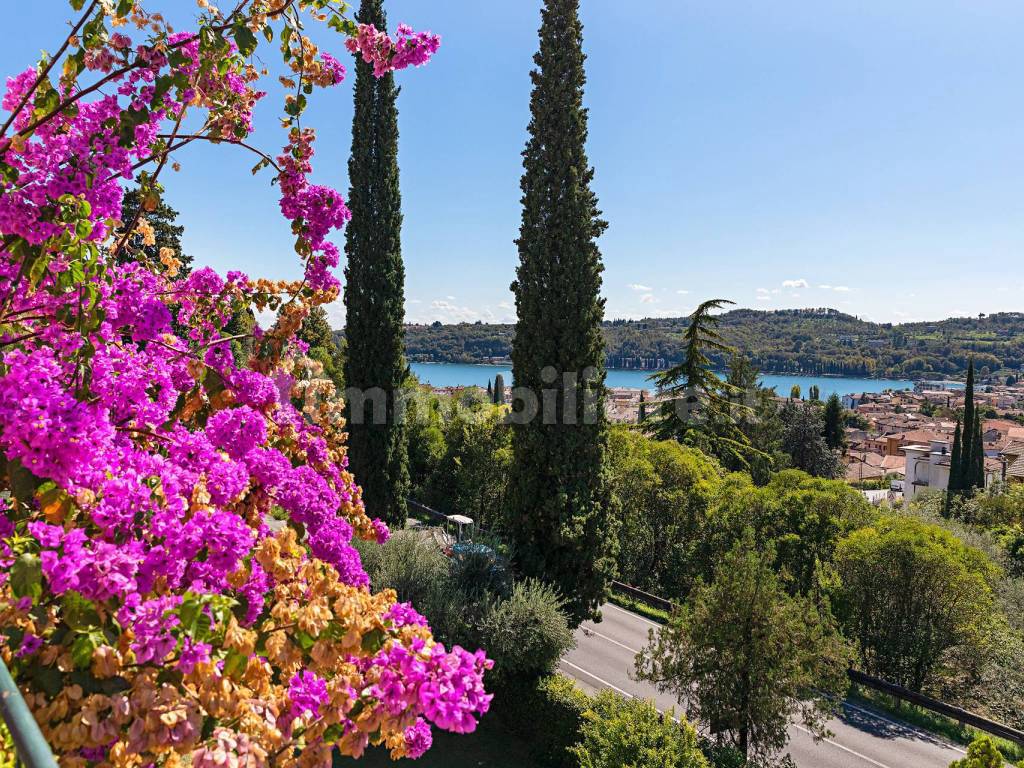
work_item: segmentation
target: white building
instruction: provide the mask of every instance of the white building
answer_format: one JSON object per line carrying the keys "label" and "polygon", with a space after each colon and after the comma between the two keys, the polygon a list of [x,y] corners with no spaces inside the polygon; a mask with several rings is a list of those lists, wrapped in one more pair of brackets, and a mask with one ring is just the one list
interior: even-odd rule
{"label": "white building", "polygon": [[906,456],[905,480],[903,488],[904,498],[908,503],[925,490],[932,489],[944,490],[948,488],[951,458],[949,454],[949,443],[942,441],[931,441],[929,445],[917,444],[905,446],[900,449]]}
{"label": "white building", "polygon": [[[932,440],[929,445],[919,444],[905,446],[899,449],[906,454],[905,477],[903,492],[905,501],[910,502],[922,492],[929,489],[946,490],[948,486],[951,466],[950,443],[939,440]],[[985,487],[988,488],[1002,477],[1002,459],[985,458]]]}

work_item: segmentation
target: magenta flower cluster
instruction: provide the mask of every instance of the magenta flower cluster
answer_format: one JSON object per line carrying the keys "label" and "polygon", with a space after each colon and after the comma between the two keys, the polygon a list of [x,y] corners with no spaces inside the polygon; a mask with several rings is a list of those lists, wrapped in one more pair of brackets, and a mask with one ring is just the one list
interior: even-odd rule
{"label": "magenta flower cluster", "polygon": [[[277,506],[304,537],[305,555],[332,566],[342,583],[360,589],[370,586],[352,537],[388,540],[386,524],[366,518],[358,488],[324,429],[293,405],[287,346],[254,362],[236,359],[222,329],[234,314],[257,302],[265,288],[244,274],[198,269],[183,280],[109,258],[115,224],[122,219],[122,184],[167,146],[161,137],[183,118],[186,107],[202,106],[219,136],[242,140],[252,129],[252,109],[262,96],[232,42],[225,67],[201,67],[200,39],[192,33],[170,34],[159,47],[116,32],[82,56],[82,66],[109,79],[106,88],[39,123],[43,97],[30,92],[38,74],[34,67],[8,79],[2,105],[12,116],[13,137],[0,137],[0,453],[6,465],[23,470],[36,485],[33,494],[16,493],[18,504],[0,498],[0,562],[6,571],[16,553],[38,559],[41,597],[55,615],[81,600],[109,619],[109,632],[125,634],[134,664],[225,674],[223,649],[195,628],[227,622],[211,605],[234,605],[242,627],[260,627],[278,579],[253,556],[271,534],[265,513]],[[431,745],[430,724],[459,733],[471,731],[491,700],[483,686],[486,656],[425,641],[427,621],[408,604],[397,604],[379,619],[393,632],[415,637],[411,644],[387,641],[373,656],[353,655],[351,660],[375,685],[355,694],[402,718],[409,757],[419,757]],[[339,192],[312,182],[313,132],[293,129],[279,161],[280,209],[299,238],[305,256],[303,290],[328,296],[340,288],[335,274],[341,254],[329,239],[351,216]],[[437,50],[439,38],[400,26],[395,40],[364,25],[349,47],[373,65],[377,74],[425,63]],[[329,702],[327,681],[305,668],[289,679],[290,709],[279,721],[319,718]],[[41,653],[48,639],[26,632],[12,653],[29,661]],[[339,61],[323,53],[319,59],[335,84],[346,74]],[[220,729],[215,740],[246,752],[246,737]],[[193,764],[220,764],[216,745],[195,753]],[[105,758],[107,746],[87,746],[77,753],[97,762]],[[198,730],[183,720],[174,740]],[[24,614],[33,600],[15,604]],[[134,730],[129,744],[143,744]]]}
{"label": "magenta flower cluster", "polygon": [[385,31],[377,30],[373,24],[359,24],[357,36],[348,40],[346,44],[351,52],[360,54],[365,62],[372,65],[375,77],[381,77],[389,72],[426,64],[440,47],[440,36],[427,32],[414,32],[412,28],[405,24],[399,25],[394,40]]}

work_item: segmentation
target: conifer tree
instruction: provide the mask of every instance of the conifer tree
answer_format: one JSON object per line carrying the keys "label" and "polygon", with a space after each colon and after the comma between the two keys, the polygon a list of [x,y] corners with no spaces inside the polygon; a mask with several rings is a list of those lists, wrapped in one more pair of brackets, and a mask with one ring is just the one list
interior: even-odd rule
{"label": "conifer tree", "polygon": [[641,424],[646,421],[646,394],[644,390],[641,390],[638,409],[638,423]]}
{"label": "conifer tree", "polygon": [[[186,277],[191,270],[192,256],[183,253],[181,238],[185,228],[176,223],[179,213],[162,199],[144,200],[140,188],[134,188],[125,192],[122,204],[122,217],[125,227],[134,222],[145,221],[153,230],[154,241],[150,246],[145,243],[142,235],[137,229],[128,237],[124,247],[116,256],[117,262],[122,264],[137,261],[144,263],[148,268],[162,272],[166,269],[161,260],[161,250],[170,248],[170,255],[179,262],[176,278]],[[120,239],[121,231],[116,233],[116,239]]]}
{"label": "conifer tree", "polygon": [[494,382],[493,399],[493,403],[499,405],[503,404],[505,400],[505,385],[503,375],[499,373],[496,376]]}
{"label": "conifer tree", "polygon": [[972,439],[972,455],[971,478],[970,489],[984,489],[985,485],[985,477],[984,462],[985,456],[983,440],[982,421],[980,414],[975,409],[974,432]]}
{"label": "conifer tree", "polygon": [[701,303],[690,317],[690,324],[684,335],[683,359],[678,365],[652,377],[658,386],[662,400],[657,419],[652,419],[651,431],[661,439],[674,439],[702,450],[729,465],[748,468],[749,459],[760,454],[737,424],[735,416],[750,413],[751,407],[739,401],[743,394],[738,386],[720,378],[712,369],[711,354],[731,355],[735,353],[718,330],[718,319],[712,312],[734,302],[722,299],[713,299]]}
{"label": "conifer tree", "polygon": [[491,380],[489,378],[487,385],[486,391],[487,397],[489,402],[493,403],[495,402],[494,397],[494,393]]}
{"label": "conifer tree", "polygon": [[824,413],[824,437],[829,448],[835,450],[841,450],[845,448],[845,435],[843,407],[839,397],[836,393],[832,393],[826,402]]}
{"label": "conifer tree", "polygon": [[[356,58],[352,147],[349,163],[350,190],[348,204],[353,216],[346,229],[346,283],[345,290],[347,351],[343,374],[348,391],[359,390],[365,397],[348,398],[349,465],[362,490],[368,513],[398,527],[404,526],[407,514],[406,499],[409,487],[407,435],[399,410],[400,390],[409,373],[404,355],[404,268],[401,252],[401,201],[399,184],[397,88],[392,73],[376,78],[370,65]],[[386,29],[382,0],[363,0],[358,15],[359,22]],[[373,418],[374,407],[383,417]],[[382,394],[383,404],[374,400]]]}
{"label": "conifer tree", "polygon": [[517,397],[518,411],[512,414],[514,459],[510,478],[508,527],[520,573],[541,578],[559,588],[574,625],[591,616],[604,599],[614,571],[615,528],[609,512],[609,489],[606,469],[607,425],[604,407],[604,345],[600,327],[605,303],[600,297],[602,262],[596,241],[607,225],[600,217],[597,200],[590,187],[594,174],[586,154],[587,114],[582,102],[585,79],[579,0],[546,0],[542,9],[539,51],[535,56],[529,137],[524,153],[524,173],[521,184],[523,211],[518,247],[520,262],[513,287],[518,317],[512,349],[513,375],[517,390],[532,392],[541,411],[531,419],[525,401]]}
{"label": "conifer tree", "polygon": [[948,485],[948,489],[951,493],[960,492],[963,488],[963,448],[962,429],[960,420],[958,419],[956,425],[951,456],[950,475]]}
{"label": "conifer tree", "polygon": [[966,382],[964,416],[964,422],[962,434],[962,447],[960,473],[960,490],[969,490],[971,486],[973,468],[974,464],[973,457],[973,441],[975,414],[974,397],[974,362],[972,357],[969,362]]}

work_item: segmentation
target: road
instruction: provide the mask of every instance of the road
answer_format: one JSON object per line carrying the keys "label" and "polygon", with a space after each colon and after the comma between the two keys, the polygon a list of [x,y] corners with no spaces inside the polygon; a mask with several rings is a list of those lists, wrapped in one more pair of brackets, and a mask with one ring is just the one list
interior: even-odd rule
{"label": "road", "polygon": [[[827,724],[834,735],[817,743],[800,724],[790,726],[790,742],[787,749],[799,768],[946,768],[951,762],[963,756],[964,750],[928,733],[845,701],[842,714]],[[584,623],[576,633],[577,647],[566,655],[559,664],[562,672],[574,678],[589,692],[610,688],[626,696],[652,699],[661,712],[680,707],[671,696],[659,693],[653,684],[632,680],[633,660],[636,654],[647,642],[649,630],[660,625],[609,603],[603,609],[603,620],[600,624]]]}

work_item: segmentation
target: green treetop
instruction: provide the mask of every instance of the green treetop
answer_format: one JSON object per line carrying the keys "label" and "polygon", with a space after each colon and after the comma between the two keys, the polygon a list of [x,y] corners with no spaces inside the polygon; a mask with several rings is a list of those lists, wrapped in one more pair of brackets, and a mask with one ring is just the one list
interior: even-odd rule
{"label": "green treetop", "polygon": [[[698,586],[686,604],[637,656],[636,669],[639,678],[654,682],[662,692],[670,692],[687,705],[687,714],[729,740],[749,760],[758,765],[773,760],[787,744],[789,723],[795,718],[816,735],[826,735],[826,723],[839,706],[847,687],[846,670],[852,655],[830,615],[809,598],[788,595],[773,569],[774,553],[757,549],[753,532],[749,530],[720,563],[710,584]],[[811,689],[820,693],[812,699],[805,698]]]}
{"label": "green treetop", "polygon": [[[652,433],[663,439],[672,438],[701,449],[731,466],[746,468],[751,456],[758,454],[745,433],[737,426],[736,415],[750,412],[750,408],[742,402],[744,392],[737,386],[720,378],[712,369],[711,354],[734,355],[736,351],[727,344],[717,328],[719,319],[712,313],[733,302],[721,299],[711,299],[700,304],[690,318],[690,323],[684,335],[684,352],[681,364],[652,377],[659,387],[662,404],[656,419],[650,421]],[[736,375],[747,376],[746,370]]]}

